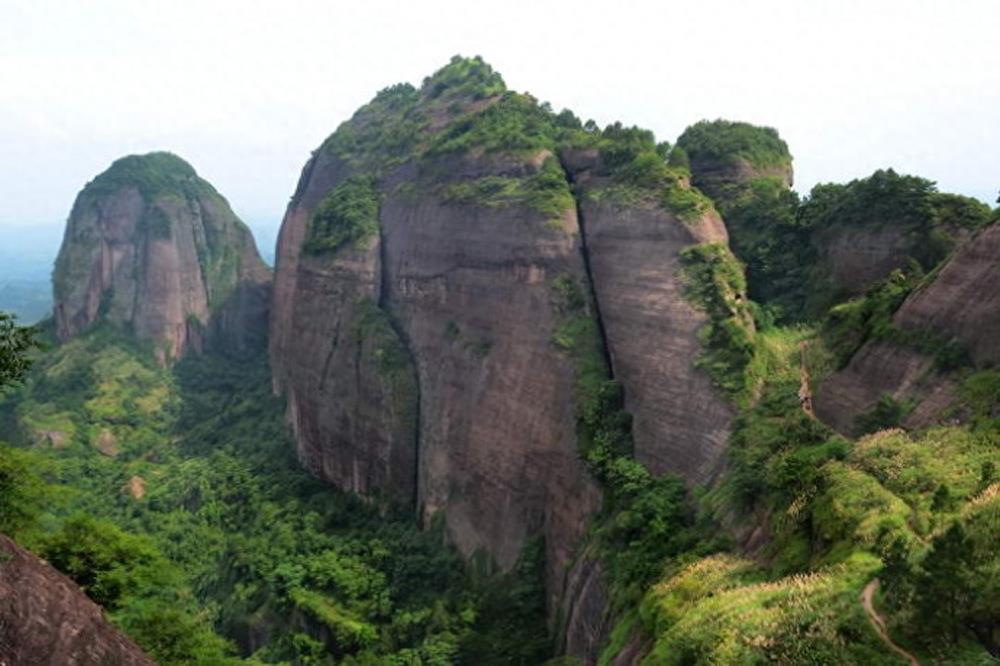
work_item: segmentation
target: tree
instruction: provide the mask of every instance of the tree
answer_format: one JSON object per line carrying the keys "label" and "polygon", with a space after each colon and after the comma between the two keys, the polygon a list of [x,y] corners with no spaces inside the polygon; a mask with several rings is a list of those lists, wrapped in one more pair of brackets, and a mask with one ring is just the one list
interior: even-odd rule
{"label": "tree", "polygon": [[27,353],[36,346],[36,330],[32,327],[23,327],[17,325],[15,316],[5,312],[0,312],[0,388],[9,384],[20,381],[29,369],[32,362]]}
{"label": "tree", "polygon": [[915,596],[918,622],[926,631],[925,636],[943,632],[953,644],[958,642],[960,630],[973,595],[970,584],[974,553],[974,545],[960,522],[954,522],[948,530],[933,539],[932,546],[921,566],[922,572],[918,578]]}
{"label": "tree", "polygon": [[893,609],[897,609],[907,606],[913,591],[913,570],[909,561],[909,548],[904,540],[897,538],[892,543],[883,556],[883,568],[879,576],[886,594],[886,600]]}

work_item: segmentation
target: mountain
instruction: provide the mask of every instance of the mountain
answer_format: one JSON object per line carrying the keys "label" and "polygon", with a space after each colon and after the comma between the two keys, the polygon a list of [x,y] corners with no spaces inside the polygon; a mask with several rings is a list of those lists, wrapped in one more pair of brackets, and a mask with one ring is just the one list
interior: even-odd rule
{"label": "mountain", "polygon": [[[597,445],[590,420],[623,407],[634,415],[635,456],[657,472],[681,472],[692,482],[708,481],[718,472],[732,410],[723,390],[714,386],[712,374],[694,363],[703,350],[697,333],[716,318],[753,326],[724,298],[714,313],[689,292],[681,274],[687,260],[694,273],[728,257],[725,227],[709,201],[658,156],[652,133],[616,126],[604,132],[585,129],[572,114],[555,115],[530,96],[509,91],[500,76],[480,59],[456,59],[415,88],[404,84],[383,90],[319,147],[305,167],[280,232],[271,327],[271,355],[276,388],[287,397],[289,417],[305,467],[342,488],[406,503],[429,525],[440,516],[450,539],[467,558],[482,556],[501,570],[511,570],[532,535],[544,535],[551,618],[555,618],[566,572],[602,499],[600,487],[586,471],[580,454]],[[683,255],[690,248],[709,248],[710,258]],[[737,304],[743,297],[739,284],[725,297]]]}
{"label": "mountain", "polygon": [[[803,197],[793,191],[792,152],[775,129],[724,120],[696,122],[672,146],[642,128],[590,122],[515,91],[481,58],[456,58],[415,87],[404,83],[384,89],[324,141],[306,162],[279,232],[273,287],[248,233],[214,190],[177,157],[163,153],[123,158],[85,188],[74,207],[55,274],[56,318],[39,329],[44,344],[23,384],[0,392],[0,530],[48,561],[107,611],[107,618],[159,663],[531,664],[986,663],[1000,655],[1000,478],[1000,375],[997,364],[998,211],[938,189],[931,181],[885,169],[844,184],[822,184]],[[59,613],[41,603],[32,619],[52,627]]]}
{"label": "mountain", "polygon": [[198,351],[215,337],[224,346],[242,347],[262,338],[260,322],[267,318],[270,273],[259,257],[250,231],[239,221],[224,198],[180,158],[167,152],[123,157],[85,186],[75,200],[53,273],[56,328],[61,341],[69,340],[99,320],[132,331],[137,339],[152,343],[161,362],[174,361],[190,349]]}

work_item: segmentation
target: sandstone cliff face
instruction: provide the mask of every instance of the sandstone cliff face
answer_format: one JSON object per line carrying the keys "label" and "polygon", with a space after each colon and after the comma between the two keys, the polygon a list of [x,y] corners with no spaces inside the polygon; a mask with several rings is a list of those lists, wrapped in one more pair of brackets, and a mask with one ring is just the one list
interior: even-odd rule
{"label": "sandstone cliff face", "polygon": [[58,336],[66,341],[101,319],[153,344],[161,363],[181,357],[188,349],[201,350],[207,336],[225,346],[239,348],[250,344],[264,329],[269,298],[270,272],[259,258],[250,232],[235,216],[224,199],[185,162],[166,152],[121,158],[84,188],[74,204],[54,272],[55,318]]}
{"label": "sandstone cliff face", "polygon": [[958,341],[969,353],[973,362],[981,366],[994,365],[1000,362],[1000,337],[996,333],[1000,328],[1000,224],[993,224],[963,246],[943,268],[930,284],[911,295],[894,317],[894,323],[905,330],[928,330],[940,336]]}
{"label": "sandstone cliff face", "polygon": [[719,471],[730,430],[733,411],[729,402],[713,387],[708,375],[694,365],[702,349],[697,335],[708,319],[684,293],[679,253],[684,248],[703,243],[727,243],[727,231],[721,219],[713,210],[688,222],[656,205],[607,201],[592,195],[606,184],[598,168],[576,174],[593,286],[614,376],[625,388],[625,408],[632,413],[636,458],[656,474],[675,472],[694,483],[707,483]]}
{"label": "sandstone cliff face", "polygon": [[[693,482],[708,481],[718,469],[732,413],[705,373],[694,366],[705,315],[684,296],[678,253],[692,244],[727,241],[724,225],[714,211],[685,222],[656,203],[587,199],[608,181],[596,151],[559,150],[550,134],[538,139],[529,133],[544,122],[533,98],[498,92],[494,79],[470,93],[467,82],[436,75],[418,91],[403,85],[385,90],[326,141],[305,167],[279,236],[270,336],[275,391],[285,395],[300,457],[312,472],[344,489],[412,506],[425,524],[440,519],[450,540],[465,554],[510,570],[530,537],[545,538],[547,600],[551,621],[561,620],[564,652],[593,663],[610,627],[604,571],[598,559],[578,556],[589,523],[602,504],[602,493],[581,462],[577,438],[576,361],[554,341],[567,316],[560,306],[561,288],[582,294],[584,316],[599,318],[609,361],[636,421],[636,455],[656,472],[677,471]],[[502,134],[497,147],[493,122],[519,123],[524,136]]]}
{"label": "sandstone cliff face", "polygon": [[[450,183],[445,176],[426,182],[411,168],[401,168],[381,182],[380,234],[365,247],[347,247],[330,256],[311,256],[301,251],[306,225],[322,195],[349,176],[350,169],[321,153],[307,169],[280,236],[271,343],[276,388],[285,391],[301,457],[313,472],[345,489],[410,503],[426,521],[440,513],[451,539],[467,557],[480,552],[504,570],[514,565],[528,537],[545,533],[551,588],[556,599],[562,574],[600,498],[577,456],[573,404],[574,366],[550,342],[559,317],[552,304],[552,280],[565,274],[582,284],[586,280],[573,209],[568,209],[562,225],[547,225],[543,215],[517,206],[499,208],[444,200],[436,192]],[[481,159],[453,163],[447,173],[468,179],[537,170],[536,160]],[[366,353],[366,346],[392,348],[401,360],[394,382],[381,378],[377,354]],[[364,310],[382,322],[382,342],[358,333]]]}
{"label": "sandstone cliff face", "polygon": [[36,556],[20,547],[6,536],[0,535],[0,664],[23,666],[58,664],[86,666],[152,666],[154,662],[145,655],[140,648],[106,620],[101,608],[85,596],[78,586]]}
{"label": "sandstone cliff face", "polygon": [[[1000,225],[994,224],[964,244],[948,261],[930,283],[912,293],[894,315],[893,324],[902,331],[931,335],[943,342],[957,342],[977,367],[995,366],[1000,360],[1000,341],[994,333],[1000,329],[1000,304],[996,301],[1000,288]],[[903,423],[909,427],[919,427],[939,422],[954,399],[955,380],[952,374],[938,370],[933,358],[917,350],[886,341],[872,341],[865,344],[852,358],[847,366],[824,381],[816,396],[815,404],[818,415],[842,432],[853,432],[856,418],[870,409],[883,395],[914,402],[914,408]]]}
{"label": "sandstone cliff face", "polygon": [[[270,344],[275,387],[287,395],[289,419],[295,433],[300,459],[312,473],[346,490],[369,496],[383,494],[395,501],[410,505],[416,500],[418,395],[410,351],[404,347],[384,310],[380,309],[382,269],[381,241],[375,237],[366,247],[348,247],[332,257],[314,257],[302,252],[308,221],[325,193],[347,178],[351,171],[340,161],[321,151],[305,168],[296,196],[286,216],[279,237]],[[380,367],[378,356],[391,350],[401,357],[396,368]],[[377,319],[378,335],[362,325],[365,315]]]}

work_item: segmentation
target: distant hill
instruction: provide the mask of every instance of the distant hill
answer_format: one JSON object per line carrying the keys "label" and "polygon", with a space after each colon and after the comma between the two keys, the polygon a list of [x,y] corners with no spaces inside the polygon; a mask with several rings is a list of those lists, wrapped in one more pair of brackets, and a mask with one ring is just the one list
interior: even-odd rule
{"label": "distant hill", "polygon": [[23,323],[35,323],[51,311],[51,274],[53,263],[64,233],[61,225],[42,224],[32,226],[19,225],[0,225],[0,310],[16,313]]}

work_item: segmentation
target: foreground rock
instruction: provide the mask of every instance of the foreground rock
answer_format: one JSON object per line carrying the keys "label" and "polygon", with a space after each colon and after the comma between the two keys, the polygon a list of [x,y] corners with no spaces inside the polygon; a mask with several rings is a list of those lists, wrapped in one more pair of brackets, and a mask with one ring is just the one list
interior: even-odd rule
{"label": "foreground rock", "polygon": [[101,608],[90,600],[77,585],[40,559],[0,534],[0,664],[14,666],[31,666],[38,665],[117,666],[150,665],[154,663],[138,646],[107,621]]}
{"label": "foreground rock", "polygon": [[[426,526],[440,519],[450,540],[471,560],[509,571],[533,537],[545,539],[547,605],[566,652],[593,662],[606,637],[608,595],[600,562],[579,555],[590,522],[602,504],[602,492],[580,459],[578,384],[582,372],[613,373],[635,418],[636,456],[656,472],[678,472],[692,482],[708,482],[719,469],[731,418],[730,406],[696,363],[705,316],[685,295],[678,256],[683,248],[704,243],[726,243],[726,230],[709,202],[680,177],[663,178],[663,159],[653,156],[653,185],[640,185],[641,196],[595,151],[564,147],[552,115],[529,96],[512,93],[484,62],[458,59],[416,89],[404,84],[386,89],[327,140],[306,164],[279,236],[270,337],[275,390],[285,395],[300,457],[310,471],[344,489],[412,507]],[[708,204],[682,217],[666,207],[658,187],[667,181],[682,200]],[[577,124],[579,140],[613,142],[618,135],[636,136],[653,146],[640,130],[617,127],[609,136],[584,134]]]}

